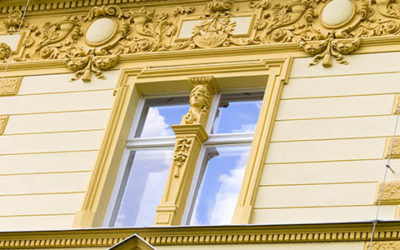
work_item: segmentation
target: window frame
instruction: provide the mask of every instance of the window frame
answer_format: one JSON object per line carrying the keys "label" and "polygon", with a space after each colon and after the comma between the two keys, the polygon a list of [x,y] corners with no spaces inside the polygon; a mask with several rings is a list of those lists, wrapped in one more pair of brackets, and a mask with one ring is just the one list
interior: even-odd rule
{"label": "window frame", "polygon": [[191,88],[187,80],[189,76],[214,76],[220,89],[235,88],[243,87],[243,82],[249,87],[265,86],[265,93],[260,114],[262,121],[257,126],[249,157],[251,159],[246,168],[244,178],[234,216],[233,224],[249,224],[254,204],[259,182],[267,153],[276,114],[283,87],[288,81],[293,61],[292,57],[271,56],[261,55],[257,57],[246,52],[246,55],[239,54],[234,57],[229,54],[224,55],[223,50],[217,58],[214,53],[208,58],[203,58],[197,61],[192,58],[188,58],[187,54],[177,54],[171,66],[171,61],[161,62],[158,68],[154,62],[150,64],[139,62],[135,64],[121,64],[121,75],[114,91],[115,98],[111,113],[93,170],[87,190],[84,196],[81,208],[75,215],[72,228],[102,227],[104,219],[124,150],[125,142],[128,136],[134,114],[141,96],[163,93],[172,93],[189,92]]}

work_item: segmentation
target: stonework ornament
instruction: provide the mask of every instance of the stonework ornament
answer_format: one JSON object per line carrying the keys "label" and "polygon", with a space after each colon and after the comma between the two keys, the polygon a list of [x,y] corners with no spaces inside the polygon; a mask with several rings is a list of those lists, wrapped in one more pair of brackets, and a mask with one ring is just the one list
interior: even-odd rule
{"label": "stonework ornament", "polygon": [[10,96],[15,95],[18,93],[22,80],[22,78],[20,77],[15,77],[13,78],[0,78],[0,96]]}
{"label": "stonework ornament", "polygon": [[400,158],[400,137],[395,137],[394,141],[394,143],[392,138],[388,138],[386,142],[385,152],[384,154],[385,158],[388,158],[390,154],[391,158]]}
{"label": "stonework ornament", "polygon": [[193,77],[189,78],[190,83],[192,84],[193,88],[190,95],[190,107],[189,112],[182,118],[181,125],[188,124],[201,124],[205,126],[208,116],[212,99],[217,90],[217,86],[215,81],[213,77],[209,76],[203,77]]}
{"label": "stonework ornament", "polygon": [[[399,250],[400,248],[400,241],[376,241],[372,243],[371,250]],[[367,243],[365,249],[369,249],[369,243]]]}
{"label": "stonework ornament", "polygon": [[178,178],[180,175],[180,169],[185,163],[188,156],[193,139],[183,138],[179,138],[176,143],[175,148],[173,159],[175,171],[174,173],[174,177]]}
{"label": "stonework ornament", "polygon": [[11,47],[7,44],[3,42],[0,42],[0,61],[5,61],[9,58],[10,58],[12,52]]}
{"label": "stonework ornament", "polygon": [[8,16],[4,21],[4,23],[9,33],[13,33],[18,31],[19,27],[21,26],[23,21],[22,18],[23,14],[21,10],[19,10],[15,9],[11,11]]}
{"label": "stonework ornament", "polygon": [[[387,205],[400,204],[400,181],[392,181],[390,182],[386,182],[383,187],[383,190],[381,204],[383,205]],[[376,199],[375,203],[377,204],[381,195],[382,188],[382,184],[381,182],[378,186],[377,192]]]}
{"label": "stonework ornament", "polygon": [[[88,82],[92,73],[101,78],[101,72],[115,66],[118,62],[118,58],[128,54],[209,49],[240,46],[276,46],[282,43],[283,49],[287,45],[296,45],[309,55],[314,57],[310,65],[321,64],[325,67],[331,67],[333,59],[342,64],[347,64],[346,55],[354,53],[359,49],[366,38],[388,36],[395,37],[400,35],[400,2],[384,0],[254,0],[249,2],[226,0],[210,0],[205,3],[199,2],[200,7],[137,7],[122,9],[117,5],[103,5],[94,7],[84,14],[72,13],[56,19],[36,19],[30,16],[28,25],[22,25],[23,38],[21,54],[11,56],[11,62],[41,60],[65,60],[66,66],[76,73],[73,80],[83,77]],[[15,9],[2,21],[10,33],[17,31],[22,21],[22,11]],[[184,21],[193,21],[197,22],[188,38],[180,38],[176,31]],[[255,21],[249,22],[249,32],[241,34],[235,33],[237,17],[245,17]]]}
{"label": "stonework ornament", "polygon": [[9,118],[9,116],[0,116],[0,134],[1,136],[4,132]]}
{"label": "stonework ornament", "polygon": [[178,50],[189,48],[189,49],[204,48],[227,47],[233,45],[248,45],[253,43],[251,39],[244,39],[236,37],[233,34],[236,24],[235,22],[231,21],[233,6],[233,2],[229,0],[210,0],[205,8],[201,17],[202,23],[194,28],[192,37],[186,41],[175,43],[168,47],[169,49]]}
{"label": "stonework ornament", "polygon": [[399,114],[400,110],[400,95],[398,95],[400,94],[396,95],[394,103],[393,108],[392,114]]}

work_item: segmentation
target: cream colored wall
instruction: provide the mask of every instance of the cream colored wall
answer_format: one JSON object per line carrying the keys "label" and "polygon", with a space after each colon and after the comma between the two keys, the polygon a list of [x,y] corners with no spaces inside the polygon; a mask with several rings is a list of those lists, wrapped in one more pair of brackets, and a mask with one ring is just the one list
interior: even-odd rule
{"label": "cream colored wall", "polygon": [[71,228],[72,223],[75,212],[79,210],[102,139],[113,102],[113,91],[120,71],[105,72],[107,80],[92,79],[92,83],[84,83],[80,81],[70,82],[71,74],[31,76],[24,76],[19,93],[15,96],[8,96],[0,97],[0,115],[6,114],[11,115],[4,133],[0,138],[0,231],[20,230],[61,229]]}
{"label": "cream colored wall", "polygon": [[[349,56],[350,65],[335,65],[331,68],[324,68],[320,65],[312,67],[307,67],[310,58],[299,58],[295,59],[289,82],[284,88],[265,165],[259,187],[251,223],[311,223],[357,221],[373,220],[377,209],[374,205],[377,183],[382,180],[385,163],[383,159],[386,138],[393,134],[395,123],[395,117],[392,113],[395,95],[400,92],[400,53],[380,53]],[[384,206],[380,212],[380,219],[394,220],[396,206]],[[400,160],[392,160],[392,166],[400,172]],[[398,179],[400,177],[389,173],[388,180]]]}

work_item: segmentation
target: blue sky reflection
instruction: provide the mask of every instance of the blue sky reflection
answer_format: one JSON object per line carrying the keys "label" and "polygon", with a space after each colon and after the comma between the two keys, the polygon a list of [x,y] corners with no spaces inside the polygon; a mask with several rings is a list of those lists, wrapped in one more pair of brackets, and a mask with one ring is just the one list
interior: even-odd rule
{"label": "blue sky reflection", "polygon": [[207,165],[198,193],[190,223],[192,225],[207,225],[230,224],[236,204],[241,185],[244,172],[248,157],[250,146],[246,145],[247,146],[223,146],[211,148],[208,149],[209,154],[216,155],[210,159]]}
{"label": "blue sky reflection", "polygon": [[153,226],[156,211],[156,207],[160,204],[162,194],[167,178],[172,158],[173,148],[168,149],[156,150],[139,150],[135,152],[128,179],[114,227],[141,226]]}

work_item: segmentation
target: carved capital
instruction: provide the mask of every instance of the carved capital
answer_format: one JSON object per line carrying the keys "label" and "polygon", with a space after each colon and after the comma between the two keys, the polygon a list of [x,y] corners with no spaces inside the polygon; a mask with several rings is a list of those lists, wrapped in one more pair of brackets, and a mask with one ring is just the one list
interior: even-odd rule
{"label": "carved capital", "polygon": [[1,136],[4,132],[9,118],[9,116],[0,116],[0,134]]}
{"label": "carved capital", "polygon": [[[391,155],[391,158],[400,158],[400,137],[395,137],[393,143],[393,138],[389,137],[391,138],[387,138],[386,143],[384,154],[384,157],[387,158]],[[390,155],[390,153],[392,149],[392,153]]]}
{"label": "carved capital", "polygon": [[190,95],[190,107],[189,112],[182,118],[181,125],[188,124],[200,124],[205,127],[208,117],[210,110],[211,103],[214,95],[217,91],[218,87],[215,80],[213,76],[203,76],[199,77],[191,77],[188,79],[191,84],[193,88]]}
{"label": "carved capital", "polygon": [[1,79],[0,77],[0,96],[7,96],[16,95],[18,92],[22,81],[22,77],[17,77],[13,78],[5,78]]}
{"label": "carved capital", "polygon": [[[400,204],[400,181],[392,181],[390,182],[386,182],[383,187],[383,190],[381,204],[383,205],[387,205]],[[381,182],[378,186],[375,204],[378,204],[382,189],[382,184]]]}

